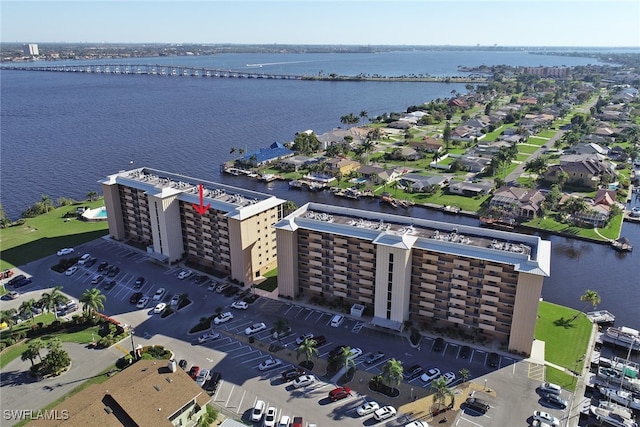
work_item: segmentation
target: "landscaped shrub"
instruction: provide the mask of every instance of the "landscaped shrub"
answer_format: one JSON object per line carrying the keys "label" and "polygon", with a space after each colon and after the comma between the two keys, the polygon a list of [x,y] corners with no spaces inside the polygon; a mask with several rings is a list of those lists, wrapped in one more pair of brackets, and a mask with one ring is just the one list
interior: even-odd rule
{"label": "landscaped shrub", "polygon": [[174,312],[173,308],[169,307],[166,307],[161,314],[161,318],[165,318],[170,315],[174,313]]}
{"label": "landscaped shrub", "polygon": [[168,360],[171,356],[171,352],[167,350],[162,346],[146,346],[141,351],[141,357],[145,359],[145,354],[151,356],[152,359],[159,359]]}

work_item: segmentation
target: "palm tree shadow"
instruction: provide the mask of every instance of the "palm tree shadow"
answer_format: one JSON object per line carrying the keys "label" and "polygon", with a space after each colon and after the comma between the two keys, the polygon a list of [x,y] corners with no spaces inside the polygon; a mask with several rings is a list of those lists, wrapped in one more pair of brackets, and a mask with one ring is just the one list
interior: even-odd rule
{"label": "palm tree shadow", "polygon": [[557,319],[553,322],[555,326],[560,326],[566,329],[570,328],[574,328],[576,326],[572,323],[574,319],[566,319],[563,317],[559,318],[561,319]]}

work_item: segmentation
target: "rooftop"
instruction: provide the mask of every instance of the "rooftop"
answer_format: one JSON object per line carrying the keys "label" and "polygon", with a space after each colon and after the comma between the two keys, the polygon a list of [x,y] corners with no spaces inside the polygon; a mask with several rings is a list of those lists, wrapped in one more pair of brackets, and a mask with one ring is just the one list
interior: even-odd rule
{"label": "rooftop", "polygon": [[408,249],[413,247],[427,250],[431,250],[515,265],[517,270],[547,277],[550,273],[550,242],[543,240],[536,236],[523,235],[509,232],[394,215],[312,203],[308,203],[282,220],[275,227],[294,230],[300,228],[365,239],[377,244],[399,247]]}

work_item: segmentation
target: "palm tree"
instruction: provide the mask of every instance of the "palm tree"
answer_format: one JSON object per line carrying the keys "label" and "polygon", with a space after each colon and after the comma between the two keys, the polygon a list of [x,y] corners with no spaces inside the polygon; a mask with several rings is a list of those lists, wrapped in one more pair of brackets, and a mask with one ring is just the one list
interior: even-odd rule
{"label": "palm tree", "polygon": [[32,324],[33,324],[34,318],[34,314],[33,310],[35,306],[36,302],[34,298],[27,300],[22,302],[18,309],[21,314],[27,314],[30,316]]}
{"label": "palm tree", "polygon": [[50,312],[54,312],[57,319],[57,311],[55,310],[56,306],[66,300],[65,296],[61,292],[62,286],[56,286],[48,293],[43,293],[40,300],[46,310]]}
{"label": "palm tree", "polygon": [[297,359],[299,359],[301,355],[305,356],[307,366],[309,365],[313,356],[318,357],[319,353],[317,347],[317,341],[313,339],[305,339],[302,343],[297,350]]}
{"label": "palm tree", "polygon": [[30,360],[30,361],[33,367],[35,365],[34,360],[36,356],[33,352],[32,352],[30,347],[29,347],[21,353],[21,360],[23,361]]}
{"label": "palm tree", "polygon": [[330,363],[343,367],[347,370],[351,367],[355,367],[355,363],[352,357],[351,352],[351,347],[347,346],[343,346],[340,351],[336,354],[330,359]]}
{"label": "palm tree", "polygon": [[468,380],[470,376],[470,371],[466,368],[464,368],[459,371],[459,374],[461,378],[463,383],[467,381]]}
{"label": "palm tree", "polygon": [[87,198],[90,202],[91,201],[97,200],[99,195],[98,194],[96,191],[89,191],[87,194]]}
{"label": "palm tree", "polygon": [[403,369],[402,362],[392,358],[382,367],[382,371],[381,375],[384,383],[391,387],[397,387],[401,382],[403,378]]}
{"label": "palm tree", "polygon": [[363,121],[367,118],[368,118],[368,112],[366,110],[362,110],[359,115],[360,118],[364,120]]}
{"label": "palm tree", "polygon": [[46,213],[48,213],[50,207],[52,207],[52,202],[51,198],[47,195],[46,194],[42,194],[41,197],[41,202],[42,206],[45,210]]}
{"label": "palm tree", "polygon": [[49,351],[49,352],[53,352],[58,351],[62,349],[62,342],[60,338],[52,338],[47,342],[46,346]]}
{"label": "palm tree", "polygon": [[440,405],[445,405],[447,396],[451,397],[452,404],[454,400],[454,395],[452,391],[448,386],[445,378],[442,376],[435,380],[434,380],[430,388],[434,392],[433,396],[434,402]]}
{"label": "palm tree", "polygon": [[360,148],[362,152],[365,157],[368,157],[368,153],[369,153],[375,149],[375,145],[371,140],[367,139],[362,143],[362,144]]}
{"label": "palm tree", "polygon": [[104,301],[106,300],[106,296],[102,292],[96,288],[88,289],[80,296],[80,302],[83,303],[83,311],[91,317],[104,308]]}
{"label": "palm tree", "polygon": [[580,301],[588,303],[585,305],[585,309],[590,304],[592,305],[594,310],[596,310],[597,306],[601,303],[601,298],[597,291],[587,289],[584,294],[580,297]]}
{"label": "palm tree", "polygon": [[11,309],[1,311],[0,314],[0,323],[6,323],[9,327],[10,334],[15,323],[14,318],[13,318],[16,313],[15,309],[11,308]]}
{"label": "palm tree", "polygon": [[276,320],[274,324],[273,331],[276,335],[279,340],[283,337],[284,333],[289,331],[290,329],[287,320],[283,318],[280,318]]}
{"label": "palm tree", "polygon": [[37,355],[41,362],[42,358],[40,352],[46,347],[43,341],[39,339],[35,339],[31,341],[30,340],[28,347],[36,357]]}

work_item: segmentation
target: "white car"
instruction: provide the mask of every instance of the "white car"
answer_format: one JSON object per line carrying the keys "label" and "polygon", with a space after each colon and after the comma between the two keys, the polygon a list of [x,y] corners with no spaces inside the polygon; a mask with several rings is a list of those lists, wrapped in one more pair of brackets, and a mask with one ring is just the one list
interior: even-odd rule
{"label": "white car", "polygon": [[205,343],[212,340],[218,339],[220,337],[220,333],[210,332],[209,333],[205,333],[205,334],[198,337],[198,343],[201,344]]}
{"label": "white car", "polygon": [[217,325],[224,323],[230,320],[234,317],[232,313],[228,312],[223,312],[225,313],[221,313],[214,318],[214,323]]}
{"label": "white car", "polygon": [[264,417],[263,426],[266,427],[274,427],[276,422],[276,417],[277,409],[274,407],[270,406],[267,410]]}
{"label": "white car", "polygon": [[11,291],[7,293],[7,296],[11,299],[17,299],[19,297],[20,293],[16,291]]}
{"label": "white car", "polygon": [[354,348],[356,347],[352,348],[351,347],[349,359],[354,359],[362,355],[363,353],[361,349],[359,348]]}
{"label": "white car", "polygon": [[177,306],[180,300],[180,296],[179,294],[175,294],[172,298],[170,302],[170,305],[173,306]]}
{"label": "white car", "polygon": [[217,282],[215,282],[211,283],[208,287],[207,290],[211,292],[215,291],[216,287],[218,286]]}
{"label": "white car", "polygon": [[429,425],[427,422],[419,420],[416,420],[414,421],[404,425],[404,427],[429,427]]}
{"label": "white car", "polygon": [[208,369],[201,369],[196,378],[196,384],[201,387],[202,387],[209,377],[210,373]]}
{"label": "white car", "polygon": [[251,415],[251,420],[252,422],[256,422],[260,421],[264,413],[265,407],[265,402],[261,400],[257,400],[252,410]]}
{"label": "white car", "polygon": [[155,314],[162,313],[165,309],[167,307],[166,303],[158,303],[155,307],[153,311]]}
{"label": "white car", "polygon": [[374,411],[374,418],[379,421],[385,420],[392,417],[396,415],[396,409],[392,406],[386,406]]}
{"label": "white car", "polygon": [[315,382],[316,378],[312,375],[302,375],[294,380],[292,384],[294,388],[298,388],[305,387]]}
{"label": "white car", "polygon": [[428,382],[432,381],[437,378],[441,375],[441,371],[437,368],[431,368],[421,375],[421,381]]}
{"label": "white car", "polygon": [[248,303],[244,301],[234,301],[231,305],[232,308],[241,309],[246,310],[244,309],[248,309]]}
{"label": "white car", "polygon": [[557,427],[560,425],[560,421],[552,415],[548,413],[540,411],[535,411],[533,415],[534,422],[535,421],[537,421],[546,423],[555,427]]}
{"label": "white car", "polygon": [[141,298],[136,305],[137,308],[142,309],[140,308],[145,308],[148,303],[150,298],[147,296],[145,296]]}
{"label": "white car", "polygon": [[64,248],[57,251],[57,255],[59,256],[68,255],[74,252],[74,248]]}
{"label": "white car", "polygon": [[296,339],[296,344],[300,345],[301,344],[307,339],[310,339],[314,337],[314,334],[312,333],[307,333],[300,336]]}
{"label": "white car", "polygon": [[65,275],[68,276],[70,276],[74,274],[78,269],[78,267],[76,266],[71,266],[65,271]]}
{"label": "white car", "polygon": [[446,385],[450,385],[456,378],[456,376],[454,372],[448,372],[443,375],[443,378],[445,378],[446,384]]}
{"label": "white car", "polygon": [[178,279],[182,280],[187,278],[193,275],[193,272],[189,270],[182,270],[178,275]]}
{"label": "white car", "polygon": [[279,359],[268,358],[259,365],[258,368],[260,371],[264,371],[268,370],[273,369],[282,365],[282,361]]}
{"label": "white car", "polygon": [[291,421],[290,417],[286,415],[282,415],[279,422],[278,421],[277,427],[289,427],[291,422]]}
{"label": "white car", "polygon": [[379,409],[380,409],[380,407],[378,403],[374,401],[370,401],[364,403],[357,408],[356,411],[359,417],[360,416],[364,416],[372,413]]}
{"label": "white car", "polygon": [[153,296],[153,301],[157,301],[161,300],[163,296],[166,292],[166,289],[164,288],[159,288],[155,293]]}
{"label": "white car", "polygon": [[245,332],[246,335],[252,335],[265,329],[266,329],[266,325],[264,323],[260,322],[259,323],[255,323],[246,328],[244,332]]}

